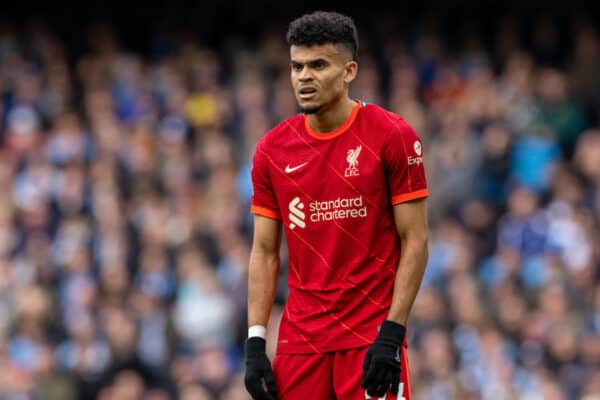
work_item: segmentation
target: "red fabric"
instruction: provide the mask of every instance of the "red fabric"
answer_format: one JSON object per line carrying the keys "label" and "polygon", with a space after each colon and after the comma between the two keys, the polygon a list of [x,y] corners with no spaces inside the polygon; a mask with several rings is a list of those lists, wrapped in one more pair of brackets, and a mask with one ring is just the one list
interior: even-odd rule
{"label": "red fabric", "polygon": [[[341,400],[365,400],[365,392],[361,386],[362,376],[362,365],[368,346],[349,350],[318,354],[278,354],[273,363],[274,374],[278,390],[278,400],[334,399]],[[397,396],[387,393],[386,400],[410,400],[409,379],[409,371],[407,358],[403,356],[400,376],[402,392]]]}
{"label": "red fabric", "polygon": [[328,139],[315,138],[307,132],[304,115],[299,115],[287,120],[272,130],[259,142],[255,153],[252,174],[254,188],[252,213],[282,220],[289,250],[289,265],[288,283],[290,290],[279,331],[278,354],[320,353],[370,345],[377,333],[377,327],[387,316],[392,296],[395,275],[400,256],[400,243],[394,224],[392,204],[428,196],[422,157],[422,144],[412,128],[400,117],[374,105],[366,105],[354,112],[345,130]]}

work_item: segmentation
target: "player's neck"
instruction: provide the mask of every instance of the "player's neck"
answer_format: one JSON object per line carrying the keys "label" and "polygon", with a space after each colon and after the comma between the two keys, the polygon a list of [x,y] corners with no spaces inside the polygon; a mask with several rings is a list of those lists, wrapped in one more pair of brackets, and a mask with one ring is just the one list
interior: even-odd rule
{"label": "player's neck", "polygon": [[330,107],[323,111],[318,113],[308,115],[307,117],[311,128],[316,131],[324,133],[331,132],[342,126],[351,115],[353,108],[357,106],[356,102],[347,97],[344,97]]}

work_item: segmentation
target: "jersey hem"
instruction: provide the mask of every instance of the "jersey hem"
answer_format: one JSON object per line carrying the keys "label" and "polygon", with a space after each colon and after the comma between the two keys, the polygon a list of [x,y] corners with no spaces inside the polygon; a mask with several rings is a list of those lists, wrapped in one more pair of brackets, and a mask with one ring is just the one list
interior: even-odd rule
{"label": "jersey hem", "polygon": [[336,341],[335,344],[321,345],[318,343],[312,345],[304,343],[300,344],[284,343],[278,343],[276,353],[279,354],[317,354],[348,350],[363,347],[370,346],[374,340],[370,341],[370,342],[354,340]]}

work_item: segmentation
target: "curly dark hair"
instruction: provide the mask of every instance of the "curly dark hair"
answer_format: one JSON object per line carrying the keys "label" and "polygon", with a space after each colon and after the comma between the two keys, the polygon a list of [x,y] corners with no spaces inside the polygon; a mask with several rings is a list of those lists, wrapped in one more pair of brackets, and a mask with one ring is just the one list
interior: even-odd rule
{"label": "curly dark hair", "polygon": [[288,45],[305,46],[321,45],[329,43],[336,45],[342,45],[350,52],[353,60],[357,60],[358,44],[358,35],[356,26],[352,18],[335,12],[315,11],[315,12],[301,16],[290,23],[286,37]]}

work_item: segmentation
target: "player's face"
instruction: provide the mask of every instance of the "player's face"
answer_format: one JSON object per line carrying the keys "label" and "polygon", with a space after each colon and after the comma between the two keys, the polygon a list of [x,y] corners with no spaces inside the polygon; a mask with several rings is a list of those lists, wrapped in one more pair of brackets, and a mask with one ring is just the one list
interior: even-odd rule
{"label": "player's face", "polygon": [[330,44],[311,46],[291,46],[291,80],[295,96],[302,111],[306,113],[317,113],[324,110],[341,98],[347,95],[348,86],[355,77],[357,70],[357,63],[353,61],[347,51],[343,47]]}

